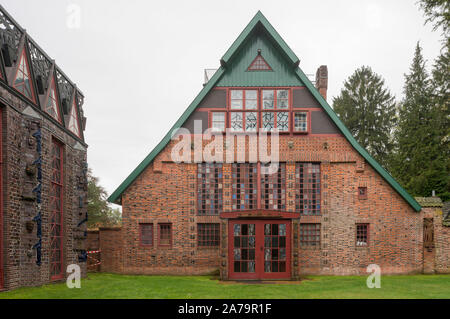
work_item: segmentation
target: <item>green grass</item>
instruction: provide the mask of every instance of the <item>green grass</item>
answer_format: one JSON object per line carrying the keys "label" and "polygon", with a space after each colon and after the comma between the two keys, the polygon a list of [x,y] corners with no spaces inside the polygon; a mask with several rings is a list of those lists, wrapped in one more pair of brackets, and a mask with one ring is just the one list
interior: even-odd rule
{"label": "green grass", "polygon": [[68,289],[64,283],[47,285],[39,287],[21,288],[6,292],[0,292],[0,299],[18,298],[23,299],[42,298],[57,299],[61,298],[90,299],[103,298],[107,299],[120,298],[179,298],[183,299],[210,298],[230,298],[234,299],[257,298],[266,298],[271,299],[290,298],[294,299],[303,298],[450,298],[450,275],[422,275],[382,276],[381,281],[381,288],[367,289],[365,276],[309,276],[297,284],[245,284],[232,282],[222,282],[207,276],[139,276],[98,273],[96,274],[89,274],[87,278],[82,279],[81,289]]}

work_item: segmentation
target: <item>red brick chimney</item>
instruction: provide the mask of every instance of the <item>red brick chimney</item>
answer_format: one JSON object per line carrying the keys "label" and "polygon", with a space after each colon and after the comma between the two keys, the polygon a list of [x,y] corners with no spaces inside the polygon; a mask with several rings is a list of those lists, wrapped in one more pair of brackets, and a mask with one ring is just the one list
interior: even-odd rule
{"label": "red brick chimney", "polygon": [[328,72],[327,67],[326,65],[322,65],[317,69],[316,76],[316,80],[315,85],[319,92],[324,98],[326,101],[327,97],[328,77]]}

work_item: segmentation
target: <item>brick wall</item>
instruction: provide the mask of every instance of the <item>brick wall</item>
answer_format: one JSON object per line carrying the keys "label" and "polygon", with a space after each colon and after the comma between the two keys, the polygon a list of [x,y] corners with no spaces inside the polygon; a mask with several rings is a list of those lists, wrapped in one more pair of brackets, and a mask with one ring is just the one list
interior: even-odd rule
{"label": "brick wall", "polygon": [[[300,247],[292,252],[293,262],[298,262],[299,274],[335,274],[340,275],[365,274],[367,265],[374,263],[380,265],[384,274],[421,272],[423,267],[422,240],[422,213],[415,212],[364,160],[342,136],[330,135],[298,136],[282,135],[280,139],[280,162],[287,162],[286,173],[293,171],[296,161],[321,162],[322,200],[322,216],[301,216],[299,223],[321,223],[321,249],[305,249]],[[222,222],[221,230],[226,229],[226,222],[215,216],[205,217],[196,215],[196,164],[176,164],[171,162],[170,153],[175,142],[172,141],[122,195],[123,216],[123,237],[124,245],[123,272],[128,273],[167,274],[197,274],[210,272],[220,267],[226,279],[226,242],[221,243],[221,249],[205,251],[196,247],[196,224],[200,222]],[[173,244],[172,248],[144,247],[139,245],[139,223],[154,223],[154,241],[158,222],[173,224]],[[224,175],[223,188],[224,211],[231,211],[231,164],[223,164]],[[369,223],[370,238],[368,247],[356,247],[356,223]],[[287,210],[292,212],[295,207],[292,184],[287,181]],[[227,151],[244,152],[246,159],[253,146],[247,144],[245,148],[231,148]],[[368,199],[358,199],[358,187],[368,187]]]}
{"label": "brick wall", "polygon": [[100,269],[102,272],[119,273],[123,272],[124,257],[123,250],[124,249],[122,236],[124,232],[119,228],[99,228],[99,248],[101,251],[101,262]]}
{"label": "brick wall", "polygon": [[[78,263],[78,255],[81,249],[85,249],[84,236],[86,225],[76,226],[84,217],[87,210],[87,189],[78,182],[83,175],[83,166],[86,159],[86,148],[63,129],[37,111],[33,110],[40,118],[23,114],[24,109],[31,110],[27,103],[10,93],[7,89],[0,87],[0,95],[4,102],[0,104],[2,108],[3,146],[3,208],[4,240],[4,281],[6,290],[24,286],[33,286],[40,285],[50,282],[49,250],[50,246],[50,202],[49,195],[51,187],[51,142],[55,138],[64,144],[63,208],[64,212],[63,228],[64,232],[63,247],[63,274],[68,264]],[[27,174],[26,169],[37,157],[36,142],[32,135],[37,129],[39,125],[42,135],[42,262],[40,266],[36,265],[36,251],[30,248],[37,242],[36,223],[31,222],[37,211],[35,195],[32,191],[37,184],[36,174]],[[85,263],[79,263],[84,276],[86,270]],[[34,228],[29,232],[26,228],[27,223]]]}
{"label": "brick wall", "polygon": [[450,227],[443,226],[443,212],[441,207],[425,207],[422,209],[424,218],[433,218],[434,238],[434,248],[431,252],[424,248],[424,265],[429,269],[424,269],[429,273],[433,272],[442,273],[450,273]]}

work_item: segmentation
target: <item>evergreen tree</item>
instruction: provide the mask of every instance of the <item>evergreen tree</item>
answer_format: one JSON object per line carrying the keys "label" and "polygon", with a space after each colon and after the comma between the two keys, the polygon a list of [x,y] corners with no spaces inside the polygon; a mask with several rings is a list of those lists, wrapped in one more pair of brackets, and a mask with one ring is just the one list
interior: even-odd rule
{"label": "evergreen tree", "polygon": [[370,67],[363,66],[355,71],[344,83],[344,87],[338,96],[333,99],[333,106],[334,110],[360,144],[381,164],[388,169],[389,155],[393,148],[392,131],[396,121],[395,113],[396,111],[394,98],[386,87],[383,79],[378,75],[372,71]]}
{"label": "evergreen tree", "polygon": [[405,75],[404,98],[399,109],[399,123],[394,135],[397,147],[392,164],[392,173],[403,186],[414,196],[430,196],[434,189],[445,201],[448,183],[448,162],[442,149],[442,114],[433,99],[433,84],[426,70],[425,62],[422,55],[422,50],[418,42],[409,74]]}

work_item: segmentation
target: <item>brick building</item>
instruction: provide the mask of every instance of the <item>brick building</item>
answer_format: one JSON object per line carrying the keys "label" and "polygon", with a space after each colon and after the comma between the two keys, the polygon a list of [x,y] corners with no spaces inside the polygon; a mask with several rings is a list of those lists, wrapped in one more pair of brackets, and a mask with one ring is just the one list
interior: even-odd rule
{"label": "brick building", "polygon": [[[203,274],[219,270],[222,279],[294,279],[305,274],[365,274],[367,265],[374,263],[380,265],[383,273],[415,273],[424,271],[424,213],[419,205],[357,142],[326,101],[328,69],[324,65],[317,69],[315,87],[299,67],[299,59],[259,11],[220,60],[220,67],[210,78],[207,72],[204,87],[163,139],[110,197],[110,201],[123,206],[123,229],[100,229],[100,247],[102,251],[102,270],[123,273],[156,274]],[[267,173],[266,161],[260,157],[263,148],[279,153],[277,170]],[[449,271],[448,242],[442,241],[440,272]],[[214,161],[206,161],[201,155],[210,151],[215,140]],[[211,136],[201,133],[208,128],[212,130]],[[444,232],[448,235],[448,228],[436,225]],[[183,161],[174,159],[174,155],[182,155]],[[180,148],[182,141],[190,147]]]}
{"label": "brick building", "polygon": [[87,201],[86,158],[87,147],[83,135],[86,120],[83,114],[83,94],[55,63],[11,16],[0,5],[0,135],[0,289],[10,289],[22,286],[34,286],[65,279],[67,265],[77,263],[85,273],[85,257],[84,243],[86,236]]}

